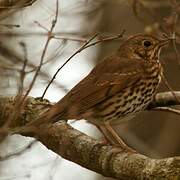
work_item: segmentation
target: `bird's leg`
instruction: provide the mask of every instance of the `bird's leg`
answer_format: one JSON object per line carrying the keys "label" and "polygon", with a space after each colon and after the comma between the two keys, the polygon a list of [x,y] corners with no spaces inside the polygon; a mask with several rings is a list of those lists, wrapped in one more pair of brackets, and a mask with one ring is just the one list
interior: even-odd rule
{"label": "bird's leg", "polygon": [[109,132],[112,136],[116,142],[114,142],[114,144],[118,145],[116,144],[120,145],[120,147],[130,152],[136,152],[136,151],[125,144],[124,142],[117,133],[112,127],[110,124],[110,122],[105,122],[104,125],[105,127]]}
{"label": "bird's leg", "polygon": [[103,140],[103,144],[107,144],[110,143],[111,145],[115,145],[115,142],[112,136],[107,129],[103,124],[99,125],[96,126],[103,135],[105,139]]}

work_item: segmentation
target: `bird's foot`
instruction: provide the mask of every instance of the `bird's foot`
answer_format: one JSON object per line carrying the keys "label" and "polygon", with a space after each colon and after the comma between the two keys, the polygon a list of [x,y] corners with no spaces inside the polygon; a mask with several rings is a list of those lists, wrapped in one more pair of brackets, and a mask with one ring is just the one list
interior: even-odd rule
{"label": "bird's foot", "polygon": [[124,145],[110,141],[106,138],[102,138],[101,140],[101,144],[105,145],[109,145],[114,146],[118,148],[121,148],[123,150],[121,151],[132,153],[137,153],[137,151],[127,145],[124,146]]}

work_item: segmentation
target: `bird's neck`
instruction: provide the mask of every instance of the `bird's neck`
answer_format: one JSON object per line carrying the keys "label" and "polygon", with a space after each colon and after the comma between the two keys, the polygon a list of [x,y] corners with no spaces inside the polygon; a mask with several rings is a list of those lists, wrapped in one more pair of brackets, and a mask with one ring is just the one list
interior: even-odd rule
{"label": "bird's neck", "polygon": [[161,64],[159,60],[160,59],[155,59],[157,60],[149,61],[148,61],[144,64],[145,68],[144,68],[146,72],[147,73],[152,76],[161,76],[163,72],[163,69]]}

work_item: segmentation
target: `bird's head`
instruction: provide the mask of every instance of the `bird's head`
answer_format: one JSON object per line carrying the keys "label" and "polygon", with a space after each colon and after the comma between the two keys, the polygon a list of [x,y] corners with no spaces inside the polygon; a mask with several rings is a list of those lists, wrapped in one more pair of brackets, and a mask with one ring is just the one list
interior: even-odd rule
{"label": "bird's head", "polygon": [[129,58],[142,59],[149,61],[159,60],[158,59],[159,55],[162,47],[168,44],[169,40],[168,38],[161,40],[160,40],[153,36],[149,35],[143,35],[139,34],[137,35],[129,37],[121,46],[120,45],[119,52],[120,54]]}

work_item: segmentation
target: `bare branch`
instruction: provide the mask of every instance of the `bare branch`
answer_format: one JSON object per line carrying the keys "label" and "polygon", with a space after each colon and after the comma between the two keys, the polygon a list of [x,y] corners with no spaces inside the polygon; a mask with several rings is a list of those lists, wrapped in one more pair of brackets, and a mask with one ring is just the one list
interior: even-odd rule
{"label": "bare branch", "polygon": [[23,102],[31,90],[35,82],[40,71],[43,64],[44,59],[46,54],[49,43],[53,36],[52,37],[52,33],[57,22],[58,14],[58,9],[59,7],[58,0],[56,2],[56,9],[55,18],[52,22],[52,24],[50,30],[48,32],[47,40],[44,47],[41,57],[40,61],[39,66],[38,66],[32,81],[23,99],[22,98],[22,102]]}
{"label": "bare branch", "polygon": [[[180,105],[180,103],[177,99],[176,97],[180,98],[180,91],[173,91],[173,95],[172,92],[163,92],[156,94],[156,95],[153,101],[148,105],[147,110],[150,110],[157,107],[164,107],[176,105]],[[175,97],[174,95],[175,93]]]}
{"label": "bare branch", "polygon": [[[36,138],[41,142],[49,149],[68,160],[69,160],[78,164],[93,171],[97,172],[105,176],[113,177],[119,179],[178,179],[180,176],[180,157],[176,157],[161,159],[153,159],[138,153],[129,153],[125,151],[118,147],[107,145],[98,140],[94,140],[94,139],[88,136],[73,128],[64,121],[59,121],[58,123],[52,124],[41,124],[40,127],[30,127],[22,126],[22,124],[14,124],[11,128],[11,135],[16,133]],[[157,94],[153,102],[149,106],[147,110],[152,110],[152,108],[175,105],[180,104],[171,92],[165,92]],[[29,117],[30,119],[26,119],[26,123],[33,120],[40,115],[36,112],[42,111],[43,108],[41,102],[39,105],[39,100],[35,99],[38,102],[33,102],[33,106],[31,110],[27,110],[27,115],[23,115],[21,118],[25,117]],[[174,92],[178,98],[180,96],[180,91]],[[31,116],[27,116],[29,112]],[[39,110],[38,106],[42,107]],[[4,101],[2,102],[3,106],[4,106]],[[46,108],[47,110],[47,105],[45,102]],[[28,105],[24,107],[29,107]]]}
{"label": "bare branch", "polygon": [[180,102],[180,98],[177,96],[176,95],[174,92],[174,91],[170,85],[169,84],[169,83],[164,75],[164,74],[161,76],[164,82],[167,87],[171,92],[174,97],[175,97],[178,102]]}
{"label": "bare branch", "polygon": [[22,46],[24,54],[24,61],[22,69],[20,72],[20,78],[19,93],[20,98],[21,97],[23,93],[24,85],[24,81],[26,73],[25,71],[27,66],[28,59],[27,54],[27,50],[25,45],[22,41],[20,44]]}
{"label": "bare branch", "polygon": [[[86,168],[101,174],[108,177],[112,177],[123,180],[124,179],[178,179],[180,176],[180,157],[167,158],[163,159],[153,159],[138,153],[130,153],[124,152],[121,148],[105,145],[101,142],[90,137],[70,127],[67,123],[62,121],[63,122],[56,123],[52,125],[42,126],[42,131],[39,131],[34,134],[31,133],[30,136],[36,136],[39,141],[41,142],[49,149],[66,159],[76,163]],[[25,133],[24,135],[29,135]]]}
{"label": "bare branch", "polygon": [[0,9],[12,9],[23,8],[29,6],[30,6],[35,2],[37,1],[35,0],[11,0],[9,1],[5,0],[1,0],[0,3]]}
{"label": "bare branch", "polygon": [[106,38],[102,38],[99,40],[95,42],[91,43],[90,42],[95,39],[98,35],[99,34],[96,34],[93,36],[87,41],[86,41],[84,45],[80,47],[77,51],[70,56],[63,64],[56,72],[51,80],[45,89],[42,96],[40,97],[43,99],[48,89],[56,77],[57,75],[60,71],[72,58],[83,50],[91,46],[93,46],[97,44],[102,42],[109,41],[121,38],[123,35],[125,31],[124,29],[122,32],[122,33],[115,36],[110,37]]}
{"label": "bare branch", "polygon": [[179,16],[176,9],[177,9],[178,5],[177,1],[175,0],[171,0],[172,6],[172,20],[173,18],[172,26],[173,24],[172,29],[172,43],[176,58],[176,59],[178,63],[179,66],[180,64],[180,56],[178,50],[176,46],[176,28]]}
{"label": "bare branch", "polygon": [[63,64],[56,72],[51,80],[48,84],[44,91],[42,96],[40,97],[43,99],[48,89],[54,80],[61,69],[70,61],[73,57],[84,49],[84,46],[85,48],[88,43],[89,45],[89,42],[93,40],[93,39],[97,37],[98,34],[96,34],[91,38],[81,47],[73,54],[64,62],[66,63],[63,63]]}
{"label": "bare branch", "polygon": [[14,157],[16,157],[23,154],[24,153],[31,149],[37,142],[37,140],[34,140],[32,141],[21,150],[16,152],[14,152],[5,156],[0,157],[0,161],[4,161]]}
{"label": "bare branch", "polygon": [[180,115],[180,110],[175,109],[168,107],[158,107],[151,110],[156,111],[161,111],[170,112],[175,114]]}

